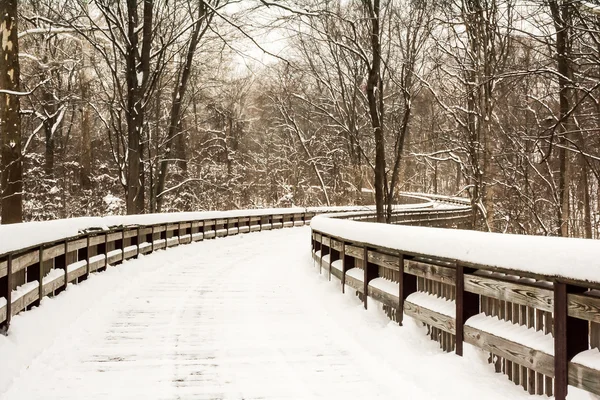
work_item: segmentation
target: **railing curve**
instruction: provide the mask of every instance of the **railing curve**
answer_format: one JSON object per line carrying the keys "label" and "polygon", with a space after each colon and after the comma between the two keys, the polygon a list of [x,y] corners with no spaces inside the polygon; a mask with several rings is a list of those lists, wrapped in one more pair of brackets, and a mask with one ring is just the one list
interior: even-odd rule
{"label": "railing curve", "polygon": [[[157,250],[202,240],[250,232],[306,225],[316,214],[350,212],[366,215],[373,215],[373,207],[356,206],[352,207],[323,207],[244,210],[220,212],[179,213],[97,218],[79,218],[38,223],[20,224],[0,226],[0,332],[8,332],[12,316],[39,305],[44,296],[54,296],[65,290],[70,283],[77,283],[86,279],[92,273],[105,270],[109,266]],[[419,218],[425,219],[426,213],[435,213],[442,204],[452,204],[449,199],[433,200],[425,195],[407,194],[404,200],[416,204],[395,206],[395,216],[408,215],[414,208],[419,207]]]}
{"label": "railing curve", "polygon": [[[370,299],[382,305],[390,318],[401,325],[405,314],[425,324],[430,339],[438,342],[443,351],[463,355],[463,344],[467,343],[489,353],[489,363],[531,394],[554,396],[565,400],[569,385],[600,395],[600,247],[597,241],[588,240],[496,234],[482,232],[362,223],[370,220],[366,213],[351,212],[314,218],[311,223],[313,257],[321,272],[325,270],[329,278],[336,277],[341,283],[341,290],[354,289],[367,307]],[[424,217],[416,217],[420,210],[414,209],[399,216],[399,223],[438,226],[468,218],[467,205],[458,200],[456,206]]]}

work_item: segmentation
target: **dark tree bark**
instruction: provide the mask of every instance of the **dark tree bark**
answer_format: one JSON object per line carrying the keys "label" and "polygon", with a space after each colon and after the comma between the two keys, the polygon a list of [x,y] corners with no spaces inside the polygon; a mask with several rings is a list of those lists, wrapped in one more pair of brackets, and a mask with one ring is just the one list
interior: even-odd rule
{"label": "dark tree bark", "polygon": [[20,106],[19,96],[20,78],[17,17],[17,6],[18,0],[1,0],[0,5],[0,130],[0,140],[1,154],[0,169],[1,173],[0,178],[1,206],[1,223],[6,224],[22,222],[22,192],[23,188],[22,175]]}
{"label": "dark tree bark", "polygon": [[127,32],[128,41],[126,53],[127,65],[127,124],[128,128],[127,183],[127,214],[138,214],[144,212],[144,170],[142,160],[143,149],[142,140],[142,134],[144,126],[144,116],[145,108],[143,103],[146,84],[149,79],[150,63],[150,51],[152,35],[153,0],[144,0],[143,15],[142,42],[141,52],[139,52],[139,43],[137,29],[139,22],[137,4],[137,0],[127,0],[127,13],[128,17]]}
{"label": "dark tree bark", "polygon": [[383,109],[382,93],[383,87],[381,79],[381,53],[380,30],[380,0],[367,1],[367,5],[371,22],[371,42],[372,58],[368,73],[367,88],[366,87],[370,118],[375,140],[375,193],[377,222],[385,222],[384,208],[385,204],[386,185],[385,160],[385,143],[382,123]]}
{"label": "dark tree bark", "polygon": [[190,40],[185,63],[178,76],[178,80],[174,89],[170,115],[170,119],[164,153],[163,159],[158,165],[158,180],[155,192],[156,200],[156,209],[160,213],[163,202],[163,196],[160,194],[164,191],[169,161],[173,152],[173,147],[179,145],[179,150],[177,153],[181,154],[185,150],[181,148],[182,139],[177,137],[181,134],[181,113],[184,97],[186,93],[190,76],[192,69],[192,64],[197,46],[202,36],[208,27],[208,23],[203,24],[207,13],[207,8],[204,2],[200,2],[198,20],[194,26]]}
{"label": "dark tree bark", "polygon": [[556,59],[559,76],[558,80],[559,88],[560,110],[555,139],[558,144],[559,173],[558,182],[558,197],[560,202],[558,210],[558,223],[561,236],[569,237],[569,216],[570,212],[569,201],[569,162],[566,147],[568,143],[568,138],[572,125],[572,117],[571,112],[573,93],[572,84],[573,72],[571,64],[571,25],[572,5],[567,1],[550,1],[549,5],[556,32]]}

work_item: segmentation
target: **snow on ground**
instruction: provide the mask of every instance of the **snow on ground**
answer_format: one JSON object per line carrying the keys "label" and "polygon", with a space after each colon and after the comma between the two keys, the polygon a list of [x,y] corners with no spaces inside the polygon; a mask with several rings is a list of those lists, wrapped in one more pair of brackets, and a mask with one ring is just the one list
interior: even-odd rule
{"label": "snow on ground", "polygon": [[371,224],[322,216],[317,216],[311,220],[311,227],[323,233],[339,237],[351,241],[433,257],[437,257],[518,271],[562,277],[600,283],[600,247],[597,240],[494,233],[463,230],[410,226]]}
{"label": "snow on ground", "polygon": [[340,293],[339,283],[328,282],[325,274],[319,276],[306,246],[309,229],[305,227],[248,234],[196,243],[158,252],[93,275],[87,282],[69,287],[66,292],[52,299],[45,299],[41,307],[15,317],[8,337],[0,337],[0,400],[53,399],[341,399],[507,399],[530,398],[524,391],[493,371],[486,361],[487,356],[467,344],[464,358],[441,352],[418,324],[407,318],[402,328],[391,322],[376,306],[364,312],[361,302],[347,290],[346,296]]}

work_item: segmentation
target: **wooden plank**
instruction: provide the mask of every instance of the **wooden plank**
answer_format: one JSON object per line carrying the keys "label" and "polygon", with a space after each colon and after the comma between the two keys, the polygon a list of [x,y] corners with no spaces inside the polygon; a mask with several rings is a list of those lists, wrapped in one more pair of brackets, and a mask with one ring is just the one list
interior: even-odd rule
{"label": "wooden plank", "polygon": [[466,325],[464,328],[465,342],[480,348],[485,351],[502,357],[516,364],[522,365],[549,376],[554,376],[554,357],[544,352],[508,340]]}
{"label": "wooden plank", "polygon": [[39,249],[34,249],[36,250],[31,250],[23,254],[17,256],[13,256],[12,265],[12,272],[15,273],[24,269],[29,266],[39,262]]}
{"label": "wooden plank", "polygon": [[0,263],[0,278],[2,278],[6,276],[7,274],[7,261],[5,260],[1,260]]}
{"label": "wooden plank", "polygon": [[140,235],[147,235],[152,233],[152,227],[140,227]]}
{"label": "wooden plank", "polygon": [[600,396],[600,371],[576,363],[570,362],[569,365],[568,384]]}
{"label": "wooden plank", "polygon": [[574,317],[596,323],[600,323],[600,298],[583,294],[574,294],[568,293],[568,316]]}
{"label": "wooden plank", "polygon": [[374,250],[370,250],[368,256],[369,262],[376,265],[395,271],[398,271],[398,255],[391,255],[382,253]]}
{"label": "wooden plank", "polygon": [[131,229],[124,229],[123,232],[123,237],[126,239],[134,237],[136,237],[138,232],[137,228]]}
{"label": "wooden plank", "polygon": [[342,251],[343,244],[341,241],[337,240],[331,240],[331,248],[337,251]]}
{"label": "wooden plank", "polygon": [[331,275],[337,278],[341,281],[343,272],[335,268],[330,268],[331,272]]}
{"label": "wooden plank", "polygon": [[456,326],[455,319],[449,316],[428,309],[405,300],[404,305],[404,313],[422,322],[452,334],[456,334]]}
{"label": "wooden plank", "polygon": [[80,249],[85,248],[87,244],[87,240],[85,235],[82,235],[84,236],[77,239],[68,241],[67,250],[69,252],[76,251]]}
{"label": "wooden plank", "polygon": [[346,273],[345,278],[345,285],[347,285],[357,290],[358,292],[363,293],[363,282],[350,276],[349,277]]}
{"label": "wooden plank", "polygon": [[369,285],[368,290],[368,295],[375,300],[379,301],[383,304],[398,309],[398,297],[374,287]]}
{"label": "wooden plank", "polygon": [[158,233],[165,232],[166,230],[166,226],[164,225],[157,225],[153,227],[153,231],[154,233]]}
{"label": "wooden plank", "polygon": [[465,290],[469,292],[498,299],[504,301],[509,301],[516,304],[523,305],[540,309],[547,311],[552,311],[553,307],[553,294],[552,290],[524,284],[506,281],[489,277],[470,274],[465,274]]}
{"label": "wooden plank", "polygon": [[362,260],[363,258],[363,249],[360,247],[348,244],[346,244],[345,249],[345,254],[354,258],[358,260]]}
{"label": "wooden plank", "polygon": [[434,265],[431,265],[420,262],[416,262],[408,259],[405,263],[405,272],[412,275],[431,280],[441,282],[452,285],[455,285],[455,270],[452,268]]}
{"label": "wooden plank", "polygon": [[96,246],[100,244],[104,244],[105,242],[105,238],[104,234],[99,234],[101,235],[91,236],[90,237],[90,246]]}
{"label": "wooden plank", "polygon": [[122,239],[122,232],[120,231],[115,231],[117,232],[112,232],[107,234],[107,242],[114,242],[118,240]]}
{"label": "wooden plank", "polygon": [[43,284],[44,288],[43,289],[44,296],[46,296],[51,293],[64,286],[65,284],[65,276],[63,275],[52,281]]}

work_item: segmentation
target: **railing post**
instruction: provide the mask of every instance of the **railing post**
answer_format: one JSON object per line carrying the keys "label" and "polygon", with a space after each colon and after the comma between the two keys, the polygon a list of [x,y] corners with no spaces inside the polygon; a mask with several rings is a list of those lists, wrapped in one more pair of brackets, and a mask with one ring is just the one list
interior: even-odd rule
{"label": "railing post", "polygon": [[411,294],[417,291],[417,280],[416,276],[409,274],[405,273],[404,269],[405,259],[404,254],[399,254],[399,280],[398,278],[399,286],[399,291],[398,295],[399,301],[398,307],[396,310],[396,319],[399,325],[402,325],[403,321],[403,317],[404,303],[407,297]]}
{"label": "railing post", "polygon": [[363,252],[364,261],[363,266],[364,270],[363,289],[363,298],[364,308],[367,309],[368,287],[369,282],[374,279],[378,277],[378,266],[375,264],[369,263],[368,258],[368,248],[369,247],[365,246]]}
{"label": "railing post", "polygon": [[86,238],[86,272],[84,277],[86,280],[89,276],[91,271],[90,260],[90,235],[91,234],[87,233]]}
{"label": "railing post", "polygon": [[332,271],[332,266],[333,262],[339,259],[339,252],[333,248],[332,238],[330,236],[329,241],[330,239],[329,253],[330,257],[329,262],[330,263],[328,271],[328,280],[331,281]]}
{"label": "railing post", "polygon": [[321,234],[321,252],[320,256],[319,271],[320,275],[322,272],[322,266],[324,253],[323,244],[324,239],[324,235]]}
{"label": "railing post", "polygon": [[6,300],[6,320],[0,324],[0,333],[7,335],[8,329],[9,329],[12,316],[12,287],[13,283],[12,270],[12,253],[9,253],[7,260],[7,271],[6,288],[4,292]]}
{"label": "railing post", "polygon": [[151,227],[151,252],[153,253],[155,249],[155,245],[154,244],[155,240],[154,239],[155,231],[155,227],[153,224]]}
{"label": "railing post", "polygon": [[44,270],[43,265],[44,259],[43,261],[44,246],[40,244],[39,249],[39,261],[38,280],[39,284],[38,289],[38,302],[33,304],[39,306],[43,297],[43,284]]}
{"label": "railing post", "polygon": [[342,246],[343,255],[342,258],[343,261],[342,266],[342,277],[341,281],[342,289],[342,293],[345,293],[345,289],[346,273],[348,270],[355,267],[355,261],[354,257],[351,256],[346,254],[346,243],[344,242],[343,241]]}
{"label": "railing post", "polygon": [[68,242],[65,238],[63,245],[64,249],[64,262],[62,267],[64,268],[64,285],[62,289],[59,292],[67,289],[68,283]]}
{"label": "railing post", "polygon": [[[318,241],[319,245],[319,250],[317,250],[321,253],[322,253],[323,243],[322,245],[323,235],[320,233],[319,232],[320,240]],[[321,267],[319,264],[319,274],[321,271]]]}
{"label": "railing post", "polygon": [[109,231],[105,231],[104,236],[104,246],[103,251],[104,249],[105,263],[104,270],[107,270],[108,266],[108,251],[109,253],[108,246],[108,235],[110,231],[109,229]]}
{"label": "railing post", "polygon": [[121,262],[122,264],[125,260],[125,227],[123,227],[121,231],[121,245],[122,257]]}
{"label": "railing post", "polygon": [[554,285],[554,357],[555,366],[554,395],[556,400],[565,400],[568,392],[568,362],[577,354],[588,349],[588,344],[589,326],[586,320],[568,316],[568,293],[580,293],[587,290],[584,288],[570,285],[555,280]]}
{"label": "railing post", "polygon": [[36,281],[38,282],[38,299],[27,306],[25,310],[29,310],[32,308],[40,305],[41,298],[40,295],[41,293],[39,289],[41,285],[41,278],[40,280],[42,264],[40,259],[41,249],[41,245],[38,248],[38,262],[27,267],[26,280],[27,284],[28,283]]}
{"label": "railing post", "polygon": [[136,234],[136,248],[137,246],[136,258],[138,258],[140,254],[140,228],[138,224]]}
{"label": "railing post", "polygon": [[455,333],[456,340],[455,353],[460,356],[463,356],[464,328],[465,322],[471,317],[479,313],[479,295],[465,291],[464,284],[464,274],[474,272],[475,270],[471,268],[465,268],[458,263],[455,263],[455,282],[456,294],[455,307],[456,305],[455,320],[456,325],[455,327],[456,335]]}

